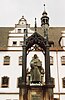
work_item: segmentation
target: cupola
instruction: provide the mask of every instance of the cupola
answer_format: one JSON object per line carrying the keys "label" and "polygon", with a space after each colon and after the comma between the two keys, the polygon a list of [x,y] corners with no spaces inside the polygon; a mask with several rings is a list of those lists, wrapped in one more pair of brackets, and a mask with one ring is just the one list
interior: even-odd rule
{"label": "cupola", "polygon": [[45,3],[44,5],[44,12],[42,13],[41,22],[41,26],[47,28],[49,27],[49,17],[47,16],[47,12],[45,10]]}

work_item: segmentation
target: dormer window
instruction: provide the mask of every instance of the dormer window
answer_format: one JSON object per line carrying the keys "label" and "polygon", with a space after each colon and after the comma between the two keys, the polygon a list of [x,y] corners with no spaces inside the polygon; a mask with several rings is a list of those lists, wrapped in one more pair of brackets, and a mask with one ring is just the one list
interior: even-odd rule
{"label": "dormer window", "polygon": [[13,46],[16,46],[17,45],[17,41],[13,41]]}
{"label": "dormer window", "polygon": [[21,33],[21,29],[18,29],[18,33]]}

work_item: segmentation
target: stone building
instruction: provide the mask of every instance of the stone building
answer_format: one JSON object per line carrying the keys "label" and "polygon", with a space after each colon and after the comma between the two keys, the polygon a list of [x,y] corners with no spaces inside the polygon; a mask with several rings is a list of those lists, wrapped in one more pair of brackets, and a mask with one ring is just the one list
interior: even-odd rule
{"label": "stone building", "polygon": [[[27,31],[27,37],[31,36],[35,31],[35,29],[34,27],[30,27],[30,23],[29,25],[23,15],[22,17],[18,22],[18,24],[15,24],[15,27],[0,27],[0,99],[3,100],[19,100],[19,84],[20,82],[19,78],[21,77],[22,73],[22,48],[24,36]],[[50,49],[49,47],[50,53],[50,69],[53,85],[55,85],[54,89],[53,90],[54,100],[64,100],[65,96],[65,27],[49,27],[48,37],[49,39],[49,43]],[[45,72],[45,65],[44,52],[42,54],[40,47],[37,46],[39,45],[33,45],[33,47],[28,51],[32,51],[30,52],[28,52],[27,61],[27,67],[29,71],[30,69],[30,63],[34,54],[36,54],[42,63],[42,66]],[[40,33],[41,36],[44,36],[43,27],[39,26],[41,27],[37,27],[37,32]],[[43,82],[45,85],[45,74],[44,76]]]}

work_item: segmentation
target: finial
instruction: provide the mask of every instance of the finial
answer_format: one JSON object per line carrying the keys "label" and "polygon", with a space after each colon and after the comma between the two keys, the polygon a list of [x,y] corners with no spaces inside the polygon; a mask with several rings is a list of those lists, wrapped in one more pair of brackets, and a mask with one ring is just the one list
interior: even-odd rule
{"label": "finial", "polygon": [[35,19],[35,33],[37,31],[37,27],[36,18]]}
{"label": "finial", "polygon": [[45,3],[44,5],[44,12],[45,10]]}

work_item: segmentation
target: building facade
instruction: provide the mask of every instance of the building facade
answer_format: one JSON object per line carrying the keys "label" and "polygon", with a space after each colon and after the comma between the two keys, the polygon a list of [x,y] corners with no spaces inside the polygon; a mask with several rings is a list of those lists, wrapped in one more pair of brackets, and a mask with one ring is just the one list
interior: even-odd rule
{"label": "building facade", "polygon": [[[18,22],[18,24],[15,24],[15,27],[0,27],[0,99],[3,100],[19,100],[19,77],[23,76],[22,75],[22,48],[24,36],[26,34],[27,37],[31,36],[34,32],[36,30],[32,27],[30,27],[30,23],[29,25],[23,15],[22,17]],[[65,27],[50,27],[49,30],[48,36],[49,40],[50,50],[50,66],[51,76],[53,79],[53,83],[55,86],[53,91],[54,99],[55,100],[64,100],[65,96],[65,31]],[[39,46],[37,45],[33,45],[33,46],[29,51],[27,57],[27,67],[30,71],[30,63],[32,58],[34,54],[38,54],[37,55],[42,63],[42,67],[43,67],[45,71],[44,51],[43,53]],[[37,30],[38,34],[39,32],[41,36],[45,36],[44,35],[43,27],[38,27]],[[45,84],[45,75],[43,80],[44,82]]]}

